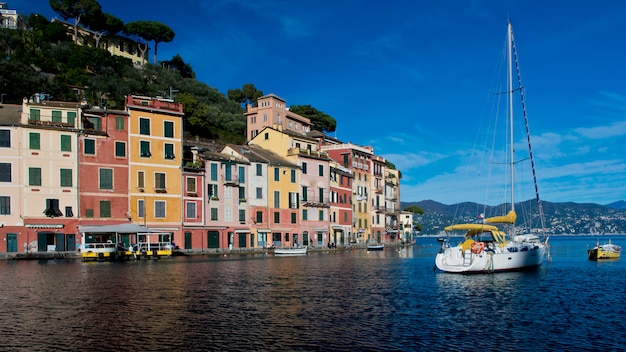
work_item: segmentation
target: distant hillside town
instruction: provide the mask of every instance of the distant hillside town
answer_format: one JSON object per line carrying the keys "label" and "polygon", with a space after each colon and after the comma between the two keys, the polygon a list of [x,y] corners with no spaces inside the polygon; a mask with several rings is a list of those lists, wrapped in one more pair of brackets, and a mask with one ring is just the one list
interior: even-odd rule
{"label": "distant hillside town", "polygon": [[[607,205],[572,203],[555,203],[542,201],[546,222],[544,233],[552,235],[570,235],[591,234],[595,235],[610,234],[626,234],[626,212],[623,201]],[[493,212],[491,207],[474,203],[464,203],[449,205],[430,200],[425,201],[401,203],[402,208],[410,206],[419,206],[424,210],[424,214],[415,214],[415,219],[422,227],[421,235],[439,235],[444,227],[455,222],[467,222],[471,223],[480,222],[479,215],[484,212],[488,213]],[[518,204],[523,208],[530,208],[535,201],[531,200]]]}

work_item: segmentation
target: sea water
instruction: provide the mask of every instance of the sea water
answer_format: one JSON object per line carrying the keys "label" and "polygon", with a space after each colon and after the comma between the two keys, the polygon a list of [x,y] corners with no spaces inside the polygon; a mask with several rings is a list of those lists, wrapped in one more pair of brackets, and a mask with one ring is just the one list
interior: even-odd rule
{"label": "sea water", "polygon": [[[626,287],[626,258],[605,262],[588,261],[586,252],[599,238],[589,236],[550,238],[550,255],[542,267],[530,272],[477,275],[447,274],[434,270],[434,258],[439,248],[436,238],[419,238],[415,246],[406,249],[388,248],[381,252],[368,252],[364,250],[316,252],[294,257],[275,257],[270,254],[178,257],[167,259],[117,263],[101,262],[84,263],[79,260],[0,261],[0,300],[2,315],[0,322],[0,349],[9,351],[60,350],[120,351],[299,350],[368,351],[373,350],[424,351],[619,350],[626,346],[624,302]],[[626,236],[611,236],[613,243],[626,245]],[[601,243],[610,237],[601,236]]]}

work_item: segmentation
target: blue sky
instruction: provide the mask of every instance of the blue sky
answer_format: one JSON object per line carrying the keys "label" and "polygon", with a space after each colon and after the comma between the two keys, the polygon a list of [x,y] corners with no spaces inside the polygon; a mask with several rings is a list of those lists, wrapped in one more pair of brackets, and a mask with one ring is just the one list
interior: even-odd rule
{"label": "blue sky", "polygon": [[[476,142],[490,109],[487,102],[495,93],[493,83],[506,33],[507,17],[513,24],[524,84],[541,198],[546,201],[608,204],[626,198],[626,20],[626,2],[609,0],[586,1],[490,0],[389,1],[349,0],[336,1],[246,0],[180,0],[173,2],[101,0],[104,11],[115,15],[124,21],[153,20],[165,23],[177,33],[173,42],[159,44],[159,60],[166,60],[179,53],[193,68],[198,79],[223,92],[250,82],[267,94],[273,93],[285,99],[288,105],[311,105],[336,118],[338,127],[333,136],[343,141],[372,146],[377,154],[387,158],[402,171],[401,196],[403,201],[434,200],[448,204],[464,201],[498,204],[501,199],[485,198],[479,182],[482,174],[469,166],[470,157],[476,154]],[[54,15],[47,0],[8,1],[9,7],[23,13],[40,13],[50,18]],[[524,200],[534,196],[530,193],[516,200]]]}

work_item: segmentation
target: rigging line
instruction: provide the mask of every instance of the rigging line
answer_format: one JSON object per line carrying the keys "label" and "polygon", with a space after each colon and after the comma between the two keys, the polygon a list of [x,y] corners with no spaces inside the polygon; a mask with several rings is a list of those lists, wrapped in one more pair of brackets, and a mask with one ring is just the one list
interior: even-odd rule
{"label": "rigging line", "polygon": [[545,218],[543,210],[542,202],[539,195],[538,185],[535,166],[534,158],[531,144],[531,140],[529,128],[527,112],[525,102],[525,98],[524,91],[521,79],[521,76],[517,51],[515,43],[513,39],[513,35],[511,32],[511,39],[512,45],[515,62],[517,77],[519,88],[522,110],[523,114],[526,133],[528,147],[529,149],[529,158],[531,163],[531,167],[536,198],[536,200],[538,207],[541,224],[542,233],[545,229]]}

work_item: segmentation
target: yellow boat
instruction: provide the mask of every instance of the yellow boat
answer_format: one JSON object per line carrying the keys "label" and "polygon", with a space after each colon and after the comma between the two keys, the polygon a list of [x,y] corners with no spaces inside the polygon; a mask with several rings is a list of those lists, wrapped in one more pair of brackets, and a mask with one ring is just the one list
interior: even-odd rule
{"label": "yellow boat", "polygon": [[599,241],[594,248],[588,250],[588,256],[589,260],[619,259],[621,252],[621,246],[612,244],[609,239],[609,243],[600,245]]}

